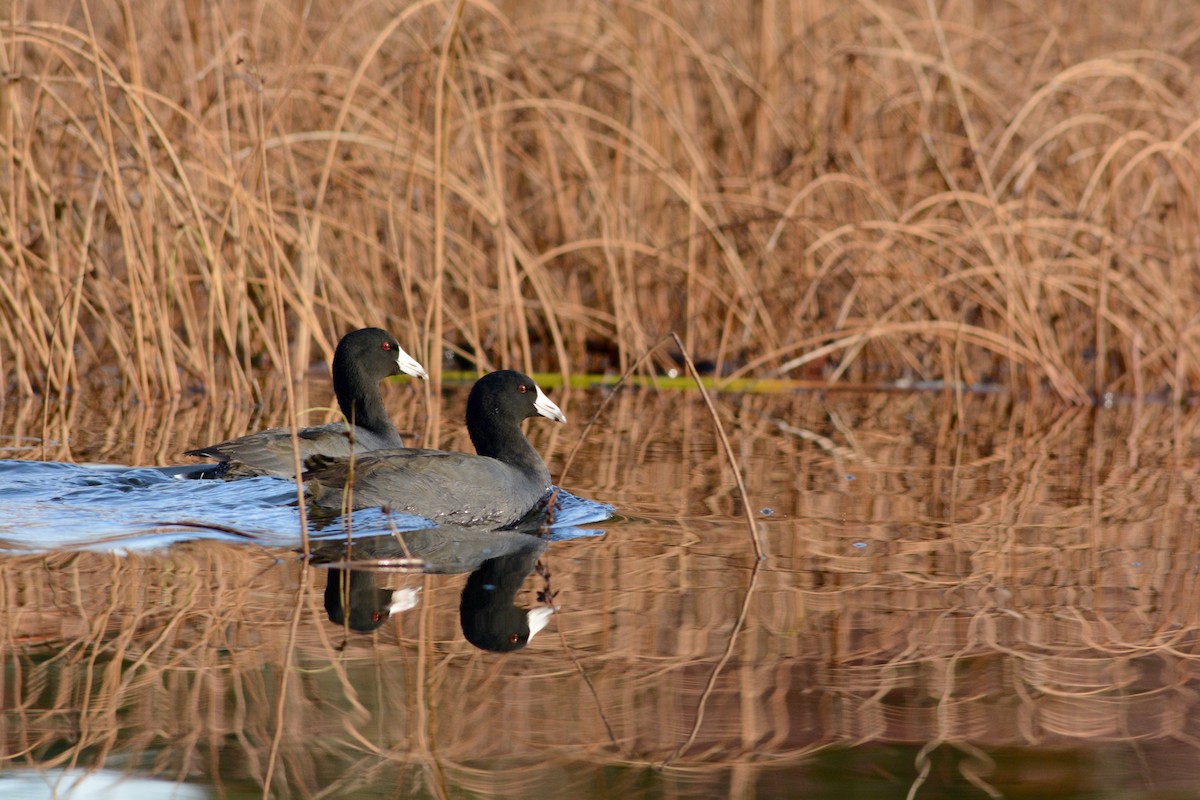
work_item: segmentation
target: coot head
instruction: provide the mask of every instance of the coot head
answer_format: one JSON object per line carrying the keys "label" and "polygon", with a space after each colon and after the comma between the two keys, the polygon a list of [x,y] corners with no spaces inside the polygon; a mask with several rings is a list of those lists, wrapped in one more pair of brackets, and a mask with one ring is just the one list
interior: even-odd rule
{"label": "coot head", "polygon": [[500,370],[485,375],[475,383],[468,398],[466,416],[468,432],[478,455],[506,460],[505,456],[524,438],[517,424],[524,419],[540,416],[565,424],[566,418],[561,410],[530,377],[514,370]]}

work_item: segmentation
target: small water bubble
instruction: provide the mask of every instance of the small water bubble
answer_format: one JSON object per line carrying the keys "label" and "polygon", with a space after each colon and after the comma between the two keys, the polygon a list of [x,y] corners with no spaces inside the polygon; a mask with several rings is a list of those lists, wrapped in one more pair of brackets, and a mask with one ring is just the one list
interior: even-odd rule
{"label": "small water bubble", "polygon": [[1140,567],[1143,565],[1141,561],[1135,561],[1131,563],[1133,567]]}
{"label": "small water bubble", "polygon": [[774,509],[767,507],[763,507],[765,508],[760,509],[759,513],[763,516],[770,516],[774,514]]}
{"label": "small water bubble", "polygon": [[845,480],[850,481],[856,480],[856,476],[852,474],[846,474],[844,477]]}
{"label": "small water bubble", "polygon": [[857,549],[862,549],[867,547],[867,543],[861,541],[853,543],[853,547]]}
{"label": "small water bubble", "polygon": [[668,378],[675,378],[679,377],[679,370],[675,368],[669,368],[666,372]]}
{"label": "small water bubble", "polygon": [[1106,409],[1113,409],[1115,401],[1115,395],[1111,392],[1106,392],[1103,397],[1103,407]]}

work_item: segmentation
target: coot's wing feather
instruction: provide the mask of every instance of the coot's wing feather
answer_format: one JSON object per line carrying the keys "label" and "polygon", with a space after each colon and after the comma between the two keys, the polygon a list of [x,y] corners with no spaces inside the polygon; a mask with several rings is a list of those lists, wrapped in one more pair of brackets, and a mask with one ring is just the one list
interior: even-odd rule
{"label": "coot's wing feather", "polygon": [[[272,428],[227,441],[189,451],[188,455],[213,458],[225,464],[225,477],[270,474],[291,476],[293,471],[292,438],[288,428]],[[336,459],[348,457],[356,450],[360,452],[395,445],[396,441],[360,428],[354,429],[353,445],[346,425],[340,421],[324,425],[301,428],[297,433],[301,464],[317,456]]]}

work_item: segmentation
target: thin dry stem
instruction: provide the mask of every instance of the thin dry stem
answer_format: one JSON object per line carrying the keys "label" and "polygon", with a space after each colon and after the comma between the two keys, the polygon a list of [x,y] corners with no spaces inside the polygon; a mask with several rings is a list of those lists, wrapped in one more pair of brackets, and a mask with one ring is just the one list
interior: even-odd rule
{"label": "thin dry stem", "polygon": [[1075,403],[1108,393],[1187,398],[1200,380],[1200,317],[1197,87],[1192,38],[1200,8],[1157,0],[1131,19],[1120,2],[1097,3],[1085,18],[1010,4],[967,5],[926,2],[705,4],[468,2],[314,7],[298,18],[244,6],[159,0],[98,6],[46,0],[20,5],[1,25],[0,156],[7,177],[0,200],[0,393],[62,395],[109,381],[146,400],[194,389],[260,400],[263,372],[284,371],[284,350],[302,372],[349,328],[371,323],[391,328],[434,374],[426,405],[438,431],[437,376],[447,351],[481,370],[497,365],[563,372],[622,371],[666,330],[679,330],[692,355],[717,370],[852,383],[910,380],[1034,387]]}

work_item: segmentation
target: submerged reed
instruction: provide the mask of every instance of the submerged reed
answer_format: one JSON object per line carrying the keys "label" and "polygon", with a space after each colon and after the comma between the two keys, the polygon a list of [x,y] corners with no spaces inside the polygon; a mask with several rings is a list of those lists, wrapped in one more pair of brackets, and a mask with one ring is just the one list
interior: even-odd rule
{"label": "submerged reed", "polygon": [[148,398],[195,388],[253,394],[258,374],[329,355],[340,332],[363,323],[387,325],[435,368],[446,350],[477,364],[568,372],[622,370],[665,332],[677,331],[693,354],[732,374],[857,382],[905,378],[1004,383],[1082,401],[1090,392],[1159,393],[1180,400],[1200,376],[1197,139],[1199,6],[1167,2],[1091,4],[1086,15],[1020,4],[840,3],[824,0],[672,5],[639,2],[365,3],[304,6],[163,0],[101,4],[14,0],[0,26],[0,273],[0,392],[58,394],[100,378]]}
{"label": "submerged reed", "polygon": [[[1114,762],[1115,784],[1195,785],[1200,725],[1200,597],[1195,590],[1200,482],[1195,453],[1200,416],[1162,407],[1074,408],[991,395],[966,397],[959,416],[952,398],[926,394],[813,397],[744,395],[724,399],[720,409],[754,475],[755,511],[771,558],[758,567],[736,517],[742,498],[705,404],[694,394],[625,391],[605,406],[606,435],[587,438],[570,487],[617,503],[625,516],[606,537],[557,542],[542,556],[559,592],[554,626],[523,651],[483,655],[463,639],[458,612],[464,576],[380,574],[379,585],[422,589],[420,605],[364,635],[330,622],[321,604],[327,577],[291,552],[230,543],[196,542],[159,553],[10,554],[0,561],[0,672],[5,708],[0,714],[0,773],[32,767],[100,766],[204,783],[231,796],[316,797],[411,795],[509,797],[554,780],[593,784],[550,796],[587,796],[613,784],[608,772],[660,768],[712,782],[712,790],[678,796],[728,796],[728,771],[769,771],[834,745],[866,764],[880,763],[879,748],[899,748],[893,781],[923,776],[928,758],[956,765],[955,750],[997,757],[998,769],[975,771],[1002,794],[1014,771],[1066,753],[1094,781],[1093,759]],[[1062,796],[1068,782],[1032,769],[1043,796]],[[518,604],[531,605],[542,582],[530,578]],[[601,402],[593,393],[580,404],[583,415]],[[645,783],[621,795],[645,796]]]}

